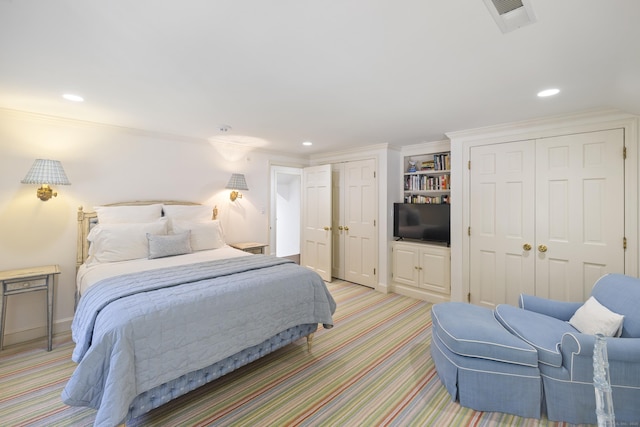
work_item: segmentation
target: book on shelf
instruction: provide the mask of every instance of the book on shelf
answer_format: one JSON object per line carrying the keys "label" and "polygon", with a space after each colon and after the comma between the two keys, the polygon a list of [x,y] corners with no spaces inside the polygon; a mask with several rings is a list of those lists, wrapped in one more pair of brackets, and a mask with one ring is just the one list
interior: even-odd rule
{"label": "book on shelf", "polygon": [[404,177],[404,187],[405,191],[440,191],[449,190],[450,186],[450,177],[447,173],[443,175],[434,176],[426,175],[409,175]]}
{"label": "book on shelf", "polygon": [[432,159],[424,160],[420,162],[416,160],[410,160],[406,169],[407,173],[413,173],[419,171],[439,171],[450,170],[451,167],[450,162],[450,153],[439,153],[437,154],[433,154]]}
{"label": "book on shelf", "polygon": [[440,154],[434,154],[434,169],[437,170],[450,170],[450,154],[448,153],[442,153]]}
{"label": "book on shelf", "polygon": [[427,196],[423,195],[408,195],[410,196],[405,196],[404,201],[405,203],[418,204],[450,204],[450,195]]}
{"label": "book on shelf", "polygon": [[421,170],[434,170],[435,168],[435,164],[434,160],[428,160],[422,162]]}

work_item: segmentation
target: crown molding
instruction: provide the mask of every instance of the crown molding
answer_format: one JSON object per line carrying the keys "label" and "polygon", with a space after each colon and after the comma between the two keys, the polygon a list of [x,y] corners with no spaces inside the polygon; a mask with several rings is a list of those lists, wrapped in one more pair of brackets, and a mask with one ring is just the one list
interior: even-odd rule
{"label": "crown molding", "polygon": [[311,164],[320,164],[329,162],[342,161],[353,159],[361,159],[365,156],[377,156],[380,151],[386,151],[389,147],[389,143],[381,143],[362,147],[358,147],[337,151],[315,154],[311,154],[309,157]]}
{"label": "crown molding", "polygon": [[556,115],[472,129],[460,131],[449,132],[445,135],[455,144],[467,141],[507,141],[516,136],[520,138],[536,138],[554,134],[559,129],[565,131],[571,128],[582,128],[589,127],[600,128],[603,123],[622,123],[637,120],[638,116],[616,109],[593,109],[571,114]]}

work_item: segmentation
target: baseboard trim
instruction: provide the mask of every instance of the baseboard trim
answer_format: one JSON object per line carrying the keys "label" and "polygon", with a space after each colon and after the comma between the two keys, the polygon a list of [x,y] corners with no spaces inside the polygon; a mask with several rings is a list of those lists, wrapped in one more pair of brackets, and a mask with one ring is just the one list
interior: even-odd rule
{"label": "baseboard trim", "polygon": [[393,283],[391,286],[391,291],[398,294],[418,299],[432,303],[438,303],[450,301],[450,297],[444,295],[431,292],[427,290],[415,288],[401,284]]}
{"label": "baseboard trim", "polygon": [[[36,340],[47,338],[47,329],[46,324],[38,327],[16,331],[9,333],[5,333],[3,344],[5,347],[24,343]],[[53,335],[68,333],[71,329],[72,318],[68,318],[55,321],[53,327]]]}

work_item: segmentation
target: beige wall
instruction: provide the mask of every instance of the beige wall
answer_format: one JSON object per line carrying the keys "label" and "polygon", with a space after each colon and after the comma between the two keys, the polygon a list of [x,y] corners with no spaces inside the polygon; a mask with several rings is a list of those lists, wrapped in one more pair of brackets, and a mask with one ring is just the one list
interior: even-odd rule
{"label": "beige wall", "polygon": [[[166,199],[193,201],[218,206],[228,242],[241,241],[268,241],[269,164],[298,165],[305,163],[302,159],[272,154],[265,151],[247,151],[213,146],[206,141],[70,120],[0,109],[0,270],[58,263],[62,269],[56,288],[54,319],[54,327],[57,332],[69,329],[73,313],[75,282],[76,214],[79,205],[89,210],[96,205],[120,201]],[[44,291],[8,297],[5,344],[45,336],[46,312]],[[41,202],[35,195],[37,186],[19,183],[37,157],[61,160],[72,186],[53,186],[59,197]],[[245,173],[249,189],[238,202],[230,202],[225,186],[232,172]]]}

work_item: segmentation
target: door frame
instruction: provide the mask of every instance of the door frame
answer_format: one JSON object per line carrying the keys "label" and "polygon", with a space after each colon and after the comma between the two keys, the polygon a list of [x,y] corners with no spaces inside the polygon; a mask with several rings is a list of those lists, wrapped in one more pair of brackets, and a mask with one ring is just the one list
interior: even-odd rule
{"label": "door frame", "polygon": [[638,212],[639,190],[638,179],[639,159],[638,155],[639,137],[639,117],[623,112],[607,110],[602,110],[536,120],[532,120],[472,130],[447,133],[447,137],[451,140],[452,163],[451,186],[452,205],[451,210],[451,224],[459,224],[451,229],[451,301],[467,301],[470,281],[469,270],[470,243],[467,231],[470,224],[468,200],[470,175],[468,167],[471,147],[475,146],[549,137],[619,128],[624,129],[626,156],[624,176],[625,186],[625,234],[627,241],[627,247],[625,253],[625,274],[638,277],[639,255]]}
{"label": "door frame", "polygon": [[[300,175],[300,190],[302,190],[302,174],[303,166],[286,166],[274,164],[270,164],[270,199],[269,222],[269,250],[271,255],[276,255],[277,251],[277,209],[278,211],[277,192],[277,175],[280,174]],[[299,218],[301,219],[302,214],[301,205],[298,214]]]}

